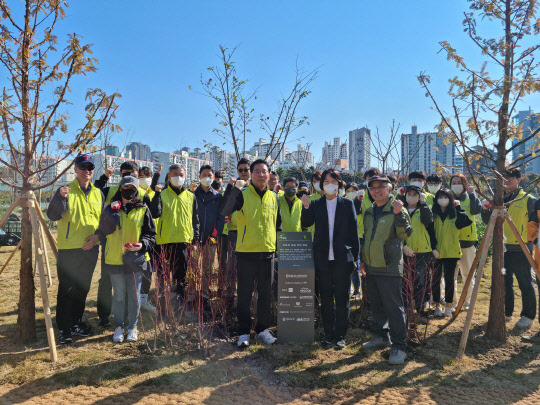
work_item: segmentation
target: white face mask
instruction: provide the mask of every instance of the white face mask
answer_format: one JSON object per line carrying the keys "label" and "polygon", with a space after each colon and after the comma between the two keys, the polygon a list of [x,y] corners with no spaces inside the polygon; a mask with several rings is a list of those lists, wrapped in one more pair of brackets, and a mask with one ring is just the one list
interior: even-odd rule
{"label": "white face mask", "polygon": [[418,196],[406,195],[406,201],[408,205],[416,205],[418,203],[419,199],[419,197]]}
{"label": "white face mask", "polygon": [[213,179],[210,177],[204,177],[200,179],[200,183],[205,187],[210,187],[211,183],[212,185]]}
{"label": "white face mask", "polygon": [[346,194],[346,197],[351,200],[354,200],[356,197],[357,196],[357,192],[353,192],[355,191],[351,192],[347,192]]}
{"label": "white face mask", "polygon": [[146,190],[150,187],[152,180],[152,178],[148,177],[144,178],[139,178],[139,185],[142,189]]}
{"label": "white face mask", "polygon": [[344,189],[339,189],[339,196],[343,197],[346,194]]}
{"label": "white face mask", "polygon": [[460,184],[455,184],[451,186],[451,188],[452,192],[456,195],[460,195],[462,194],[464,190],[464,186]]}
{"label": "white face mask", "polygon": [[332,195],[336,194],[339,188],[338,185],[332,184],[334,183],[330,183],[326,185],[324,185],[324,190],[326,194]]}
{"label": "white face mask", "polygon": [[449,204],[449,199],[447,198],[439,198],[437,201],[439,205],[443,208],[447,207]]}
{"label": "white face mask", "polygon": [[432,194],[436,194],[436,192],[440,189],[440,185],[438,184],[431,184],[433,185],[428,185],[428,191]]}
{"label": "white face mask", "polygon": [[317,192],[320,192],[321,190],[320,185],[317,181],[317,183],[313,183],[313,186]]}
{"label": "white face mask", "polygon": [[177,176],[171,176],[170,179],[171,184],[175,187],[181,188],[184,185],[185,181],[185,177]]}
{"label": "white face mask", "polygon": [[423,188],[424,184],[422,181],[413,181],[409,183],[411,184],[409,185],[419,187],[421,189]]}

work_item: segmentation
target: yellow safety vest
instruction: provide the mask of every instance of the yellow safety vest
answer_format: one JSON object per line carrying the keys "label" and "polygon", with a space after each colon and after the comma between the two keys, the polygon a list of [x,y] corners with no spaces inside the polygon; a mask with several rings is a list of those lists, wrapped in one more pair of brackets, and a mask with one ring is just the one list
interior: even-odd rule
{"label": "yellow safety vest", "polygon": [[[106,199],[106,204],[109,205],[112,201],[112,199],[117,192],[119,188],[119,185],[116,185],[109,188],[108,193]],[[138,189],[138,197],[142,202],[144,197],[146,193],[146,191],[140,187]]]}
{"label": "yellow safety vest", "polygon": [[[140,242],[140,239],[145,213],[148,208],[144,206],[142,207],[134,208],[127,215],[125,211],[120,210],[120,227],[117,227],[115,231],[106,237],[107,239],[105,257],[105,263],[111,265],[122,265],[123,263],[124,244],[128,242],[132,243],[136,243]],[[150,260],[149,254],[145,253],[145,258],[146,262]]]}
{"label": "yellow safety vest", "polygon": [[102,192],[91,183],[88,195],[83,192],[77,179],[76,179],[67,186],[71,189],[68,195],[67,209],[62,218],[57,222],[58,230],[57,237],[58,249],[80,249],[86,243],[85,239],[94,234],[99,225],[99,221],[102,210]]}
{"label": "yellow safety vest", "polygon": [[471,201],[469,196],[467,193],[465,200],[460,202],[461,206],[466,213],[470,220],[473,221],[471,225],[466,227],[459,230],[460,235],[459,236],[460,241],[477,241],[478,239],[476,220],[476,216],[471,214],[471,207],[470,209]]}
{"label": "yellow safety vest", "polygon": [[301,216],[303,205],[300,199],[295,196],[293,202],[292,209],[289,209],[289,205],[285,196],[279,198],[280,205],[280,209],[282,221],[282,232],[302,232],[301,221]]}
{"label": "yellow safety vest", "polygon": [[373,204],[368,195],[368,191],[366,190],[362,200],[361,202],[362,212],[361,214],[357,216],[357,222],[359,238],[363,238],[364,236],[364,225],[363,218],[364,214]]}
{"label": "yellow safety vest", "polygon": [[185,188],[178,194],[169,187],[161,192],[162,210],[162,214],[159,221],[159,228],[157,235],[156,242],[160,245],[170,243],[191,243],[194,237],[193,222],[193,210],[194,196],[192,192]]}
{"label": "yellow safety vest", "polygon": [[[527,223],[529,222],[528,209],[528,204],[529,196],[521,188],[515,198],[521,200],[511,203],[508,208],[508,212],[518,231],[524,242],[527,243],[528,238],[527,235]],[[506,244],[514,245],[518,245],[519,243],[507,222],[505,221],[503,226],[505,239],[506,239]]]}
{"label": "yellow safety vest", "polygon": [[261,200],[261,198],[252,185],[242,190],[244,202],[242,209],[238,213],[238,236],[236,248],[236,252],[276,252],[276,225],[278,209],[278,203],[276,194],[271,191],[267,190]]}
{"label": "yellow safety vest", "polygon": [[420,210],[418,207],[410,216],[411,221],[411,225],[413,232],[406,241],[406,245],[412,250],[416,253],[426,253],[432,251],[431,246],[429,234],[425,226],[421,220]]}
{"label": "yellow safety vest", "polygon": [[462,253],[459,241],[459,231],[456,227],[455,224],[457,216],[451,219],[447,216],[444,222],[442,221],[439,215],[435,215],[434,224],[435,232],[437,240],[437,250],[440,254],[440,258],[461,258]]}

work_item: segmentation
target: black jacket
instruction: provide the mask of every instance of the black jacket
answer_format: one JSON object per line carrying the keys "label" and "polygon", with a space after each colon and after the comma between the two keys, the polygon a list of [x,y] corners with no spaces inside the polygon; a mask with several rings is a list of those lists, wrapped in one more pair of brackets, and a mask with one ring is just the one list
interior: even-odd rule
{"label": "black jacket", "polygon": [[[354,205],[352,201],[343,197],[337,196],[337,203],[335,217],[333,243],[334,259],[336,263],[341,265],[358,260],[359,255],[359,243],[356,213]],[[303,208],[301,219],[301,223],[302,227],[309,227],[315,224],[315,231],[313,245],[313,255],[316,269],[325,270],[328,265],[329,243],[328,216],[326,203],[327,199],[323,197],[312,202],[308,208]]]}

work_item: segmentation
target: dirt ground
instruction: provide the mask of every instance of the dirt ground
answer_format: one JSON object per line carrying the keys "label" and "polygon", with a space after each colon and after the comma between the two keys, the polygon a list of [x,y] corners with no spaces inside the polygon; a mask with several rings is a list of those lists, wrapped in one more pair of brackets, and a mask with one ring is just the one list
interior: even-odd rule
{"label": "dirt ground", "polygon": [[[466,352],[467,357],[459,361],[455,359],[465,315],[461,314],[456,322],[440,335],[426,341],[423,346],[409,347],[407,362],[402,366],[390,366],[387,362],[389,351],[367,352],[360,347],[369,337],[368,333],[357,326],[358,302],[352,304],[352,326],[347,337],[349,346],[342,351],[324,349],[318,344],[280,344],[270,347],[254,344],[247,350],[237,351],[232,341],[215,341],[206,355],[195,349],[187,349],[180,354],[149,355],[146,349],[144,335],[150,340],[153,336],[152,319],[147,315],[142,319],[145,330],[137,344],[112,344],[112,327],[105,330],[97,328],[96,300],[99,265],[95,272],[87,304],[87,318],[97,334],[88,338],[77,338],[72,345],[58,347],[58,363],[52,364],[49,359],[39,287],[36,292],[38,327],[38,342],[25,345],[16,340],[19,256],[14,260],[0,277],[0,404],[148,404],[158,402],[162,404],[356,404],[515,404],[540,404],[540,347],[522,342],[518,331],[510,329],[508,341],[503,344],[487,340],[484,335],[489,297],[489,270],[484,278]],[[57,281],[52,260],[53,286],[48,289],[53,315],[55,310]],[[0,248],[0,263],[4,262],[11,248]],[[445,321],[430,321],[428,335]],[[521,300],[516,296],[516,313],[509,328],[517,321]]]}

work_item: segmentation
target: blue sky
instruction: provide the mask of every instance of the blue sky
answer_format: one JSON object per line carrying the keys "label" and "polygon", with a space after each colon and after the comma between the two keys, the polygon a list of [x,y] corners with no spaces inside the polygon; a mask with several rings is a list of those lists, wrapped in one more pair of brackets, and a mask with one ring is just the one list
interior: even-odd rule
{"label": "blue sky", "polygon": [[[349,130],[366,125],[374,131],[377,126],[386,135],[393,118],[400,124],[403,132],[409,133],[411,125],[417,124],[419,131],[431,131],[439,118],[415,78],[422,69],[432,76],[432,91],[442,100],[446,99],[447,79],[457,73],[454,67],[439,50],[438,41],[447,40],[476,62],[479,53],[463,33],[461,22],[469,4],[463,0],[357,1],[280,0],[266,1],[193,1],[88,0],[72,2],[58,32],[62,42],[64,33],[75,32],[83,36],[83,41],[93,44],[94,55],[99,59],[99,71],[73,84],[74,110],[87,87],[99,87],[109,92],[117,91],[122,94],[117,122],[133,140],[149,144],[153,150],[170,151],[182,146],[202,146],[204,139],[215,144],[223,143],[211,133],[217,122],[212,101],[187,89],[189,85],[198,88],[200,74],[209,66],[217,64],[218,45],[238,46],[236,61],[239,75],[255,88],[260,86],[255,112],[268,114],[275,111],[278,98],[292,86],[296,57],[305,69],[320,67],[319,76],[312,86],[312,93],[300,107],[300,114],[309,116],[310,125],[301,128],[290,137],[313,143],[312,150],[319,157],[324,141],[340,135],[345,142]],[[521,107],[540,110],[540,97],[527,99]],[[252,141],[264,135],[254,124]],[[118,135],[117,144],[125,143],[125,135]]]}

